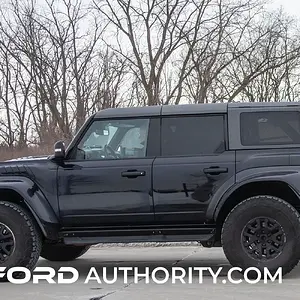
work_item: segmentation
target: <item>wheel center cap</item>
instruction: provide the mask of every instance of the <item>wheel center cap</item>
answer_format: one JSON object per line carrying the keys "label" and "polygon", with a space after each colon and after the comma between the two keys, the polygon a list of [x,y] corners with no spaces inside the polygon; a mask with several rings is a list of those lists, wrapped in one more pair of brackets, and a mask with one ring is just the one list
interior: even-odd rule
{"label": "wheel center cap", "polygon": [[264,241],[268,238],[267,237],[266,235],[261,235],[261,240]]}
{"label": "wheel center cap", "polygon": [[246,224],[242,232],[241,237],[241,241],[244,249],[247,254],[251,257],[257,260],[266,260],[273,259],[279,255],[280,255],[284,247],[286,239],[285,233],[283,229],[279,223],[275,220],[271,218],[262,217],[258,217],[251,220]]}

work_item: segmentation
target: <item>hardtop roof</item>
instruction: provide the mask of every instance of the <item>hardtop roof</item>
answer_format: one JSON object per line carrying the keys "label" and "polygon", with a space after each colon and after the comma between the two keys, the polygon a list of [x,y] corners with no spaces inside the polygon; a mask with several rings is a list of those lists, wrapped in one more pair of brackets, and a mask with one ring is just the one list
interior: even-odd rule
{"label": "hardtop roof", "polygon": [[295,106],[300,107],[300,102],[238,102],[234,103],[219,103],[197,104],[189,104],[167,105],[159,105],[139,107],[112,108],[105,109],[100,111],[95,114],[95,118],[106,118],[110,117],[114,118],[125,117],[144,117],[164,115],[196,114],[201,113],[207,113],[211,114],[226,113],[228,109],[242,108],[267,107],[286,107]]}

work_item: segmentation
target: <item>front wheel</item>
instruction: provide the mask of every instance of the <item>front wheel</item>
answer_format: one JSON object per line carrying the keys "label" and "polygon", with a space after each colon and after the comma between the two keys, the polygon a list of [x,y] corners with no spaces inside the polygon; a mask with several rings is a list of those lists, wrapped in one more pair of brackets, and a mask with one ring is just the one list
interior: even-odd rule
{"label": "front wheel", "polygon": [[[0,201],[0,267],[4,267],[7,269],[14,267],[24,267],[32,271],[34,268],[39,258],[42,242],[41,234],[35,222],[30,216],[27,210],[16,204],[4,201]],[[23,278],[24,274],[20,273],[14,273],[14,278]],[[7,281],[6,274],[0,281]]]}
{"label": "front wheel", "polygon": [[298,264],[300,257],[300,215],[290,204],[279,198],[268,196],[256,196],[245,200],[232,209],[227,217],[223,225],[222,232],[222,244],[225,255],[231,264],[235,267],[239,267],[243,270],[253,266],[262,272],[264,268],[267,268],[271,274],[275,274],[280,267],[282,268],[282,276],[288,273]]}
{"label": "front wheel", "polygon": [[41,257],[50,261],[71,261],[76,259],[83,255],[89,250],[90,246],[75,246],[71,245],[55,244],[47,244],[46,242],[43,246],[41,253]]}

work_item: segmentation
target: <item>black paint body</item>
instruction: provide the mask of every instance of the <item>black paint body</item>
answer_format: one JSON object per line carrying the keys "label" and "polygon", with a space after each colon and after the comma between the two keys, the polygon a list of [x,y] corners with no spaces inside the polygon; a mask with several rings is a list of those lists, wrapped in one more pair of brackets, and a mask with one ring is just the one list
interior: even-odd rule
{"label": "black paint body", "polygon": [[[20,196],[36,220],[47,238],[55,240],[59,238],[71,239],[67,243],[94,243],[109,240],[113,236],[117,240],[135,241],[144,240],[164,240],[168,240],[168,236],[173,236],[175,240],[196,239],[193,235],[198,235],[200,240],[205,240],[207,235],[213,236],[216,228],[216,221],[219,213],[232,193],[246,184],[257,182],[282,182],[288,185],[298,197],[300,193],[300,145],[285,147],[243,147],[240,142],[239,119],[240,113],[250,110],[300,110],[300,105],[276,104],[247,105],[237,104],[207,104],[199,105],[160,106],[139,108],[109,109],[98,113],[89,118],[68,147],[64,161],[56,161],[53,156],[37,158],[7,161],[0,164],[0,192],[12,191]],[[151,121],[148,153],[147,158],[141,158],[95,161],[75,161],[70,154],[94,119],[125,118],[149,117]],[[161,156],[161,118],[165,116],[219,114],[225,116],[226,140],[225,150],[215,155],[202,155],[167,157]],[[121,174],[128,171],[144,172],[144,176],[129,178]],[[0,199],[6,201],[10,199]]]}

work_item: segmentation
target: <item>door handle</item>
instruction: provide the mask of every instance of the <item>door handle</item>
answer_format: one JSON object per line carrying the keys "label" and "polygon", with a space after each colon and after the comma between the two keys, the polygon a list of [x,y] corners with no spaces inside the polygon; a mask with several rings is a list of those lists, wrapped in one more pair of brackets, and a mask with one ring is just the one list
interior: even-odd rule
{"label": "door handle", "polygon": [[146,172],[145,171],[133,170],[126,170],[128,171],[123,171],[121,174],[122,177],[132,178],[136,178],[140,176],[145,176]]}
{"label": "door handle", "polygon": [[63,166],[63,169],[66,170],[81,170],[82,168],[82,166],[78,165],[73,164],[75,165],[68,164],[70,165],[67,165]]}
{"label": "door handle", "polygon": [[203,170],[205,174],[216,175],[218,175],[222,173],[228,173],[228,168],[214,167],[210,167],[208,168],[204,168],[204,170]]}

